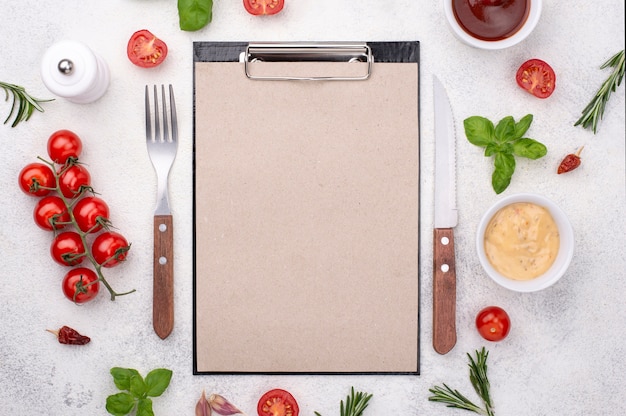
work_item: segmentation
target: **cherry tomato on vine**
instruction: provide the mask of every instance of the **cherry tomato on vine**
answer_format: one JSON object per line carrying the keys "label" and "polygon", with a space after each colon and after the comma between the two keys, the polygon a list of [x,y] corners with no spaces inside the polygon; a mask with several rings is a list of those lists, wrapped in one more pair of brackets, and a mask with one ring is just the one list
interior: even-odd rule
{"label": "cherry tomato on vine", "polygon": [[116,232],[106,231],[97,236],[92,245],[92,254],[97,263],[105,267],[113,267],[126,259],[130,246],[124,236]]}
{"label": "cherry tomato on vine", "polygon": [[42,229],[50,231],[63,229],[70,220],[70,217],[64,202],[59,196],[46,196],[39,200],[34,209],[33,216],[35,223]]}
{"label": "cherry tomato on vine", "polygon": [[74,205],[73,214],[79,229],[84,232],[94,233],[102,229],[102,226],[109,222],[109,208],[105,201],[95,196],[88,196],[81,199]]}
{"label": "cherry tomato on vine", "polygon": [[127,56],[132,63],[143,68],[150,68],[160,65],[165,59],[168,53],[167,45],[149,31],[144,29],[136,32],[131,36],[127,46]]}
{"label": "cherry tomato on vine", "polygon": [[65,266],[74,266],[82,263],[85,257],[85,249],[83,241],[78,233],[71,231],[67,231],[58,234],[53,240],[50,247],[50,252],[53,259],[58,263]]}
{"label": "cherry tomato on vine", "polygon": [[32,196],[44,196],[50,193],[52,190],[44,188],[56,188],[56,183],[53,171],[48,165],[41,163],[30,163],[21,170],[18,178],[18,182],[21,190],[25,193]]}
{"label": "cherry tomato on vine", "polygon": [[51,135],[48,140],[47,147],[48,155],[52,161],[58,164],[65,164],[69,158],[78,159],[82,151],[82,141],[73,131],[63,129],[65,130],[58,130]]}
{"label": "cherry tomato on vine", "polygon": [[299,412],[299,407],[294,397],[287,391],[280,389],[274,389],[265,393],[260,399],[257,406],[257,411],[259,416],[298,416]]}
{"label": "cherry tomato on vine", "polygon": [[71,166],[65,166],[58,172],[62,172],[59,178],[59,187],[63,195],[67,198],[73,198],[81,194],[81,193],[85,188],[89,188],[91,183],[91,177],[87,169],[81,165],[76,164]]}
{"label": "cherry tomato on vine", "polygon": [[94,299],[99,291],[99,284],[98,277],[94,271],[90,269],[82,267],[78,267],[70,270],[64,277],[62,283],[62,289],[65,296],[70,300],[76,303],[84,303]]}
{"label": "cherry tomato on vine", "polygon": [[255,15],[273,15],[279,13],[283,8],[284,4],[284,0],[243,0],[244,7],[250,14]]}
{"label": "cherry tomato on vine", "polygon": [[550,96],[553,92],[555,88],[556,76],[554,70],[544,61],[537,59],[530,59],[522,64],[519,68],[516,74],[516,82],[521,88],[539,98],[544,99]]}
{"label": "cherry tomato on vine", "polygon": [[481,336],[487,340],[492,341],[500,341],[508,336],[510,329],[510,318],[506,311],[499,307],[495,306],[490,306],[481,310],[476,317],[476,326]]}

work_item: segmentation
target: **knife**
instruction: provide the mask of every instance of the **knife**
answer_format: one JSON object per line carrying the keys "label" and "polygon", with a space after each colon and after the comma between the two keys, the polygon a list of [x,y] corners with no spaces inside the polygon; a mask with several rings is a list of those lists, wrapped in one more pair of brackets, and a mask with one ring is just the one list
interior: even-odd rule
{"label": "knife", "polygon": [[435,135],[435,183],[434,206],[433,261],[433,347],[439,354],[445,354],[453,348],[456,342],[456,272],[455,265],[454,228],[457,224],[456,193],[456,143],[454,123],[451,106],[446,92],[439,79],[433,76]]}

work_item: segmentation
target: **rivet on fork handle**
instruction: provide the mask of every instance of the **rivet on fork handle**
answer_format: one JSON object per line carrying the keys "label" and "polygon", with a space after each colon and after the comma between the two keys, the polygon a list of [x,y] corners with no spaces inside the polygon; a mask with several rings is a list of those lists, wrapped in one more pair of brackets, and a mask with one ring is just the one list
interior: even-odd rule
{"label": "rivet on fork handle", "polygon": [[174,322],[174,308],[173,295],[174,287],[172,278],[173,274],[174,257],[173,242],[173,220],[171,215],[154,215],[154,250],[153,273],[153,303],[156,307],[153,308],[153,323],[154,329],[158,336],[163,339],[169,336],[172,331]]}

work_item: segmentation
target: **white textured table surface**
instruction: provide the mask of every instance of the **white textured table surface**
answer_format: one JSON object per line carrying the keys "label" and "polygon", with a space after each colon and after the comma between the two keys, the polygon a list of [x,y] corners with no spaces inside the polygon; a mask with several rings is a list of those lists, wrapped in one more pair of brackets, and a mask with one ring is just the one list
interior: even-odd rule
{"label": "white textured table surface", "polygon": [[[109,374],[111,366],[134,367],[144,374],[156,367],[168,367],[175,373],[167,393],[153,401],[156,415],[191,415],[201,391],[220,393],[251,415],[262,392],[278,386],[290,390],[298,399],[302,415],[338,415],[338,403],[352,387],[375,394],[366,415],[453,415],[466,413],[427,401],[429,387],[444,382],[475,399],[467,375],[467,353],[485,345],[490,351],[488,370],[498,416],[577,415],[625,415],[626,362],[625,358],[626,221],[624,85],[612,97],[597,135],[572,125],[609,72],[598,70],[599,65],[624,46],[624,4],[622,0],[546,2],[537,30],[522,44],[503,51],[479,51],[460,44],[446,27],[441,1],[381,1],[287,0],[285,10],[270,19],[248,16],[239,0],[215,2],[213,23],[197,33],[179,31],[175,0],[44,1],[0,0],[0,80],[22,85],[37,97],[51,97],[41,80],[39,65],[44,51],[58,39],[81,40],[102,56],[111,68],[111,85],[104,98],[90,105],[77,105],[61,99],[45,104],[46,112],[15,128],[0,124],[0,188],[4,192],[0,212],[0,415],[106,415],[105,398],[116,391]],[[192,171],[192,40],[419,40],[421,44],[421,376],[192,376],[192,246],[191,195]],[[528,134],[546,144],[550,153],[539,161],[520,161],[511,185],[502,196],[529,190],[554,199],[569,215],[576,234],[576,253],[568,273],[554,286],[539,293],[517,294],[498,287],[484,275],[475,254],[474,237],[479,217],[498,197],[490,187],[491,161],[465,140],[461,120],[474,114],[497,120],[511,114],[517,119],[529,112],[536,116]],[[30,218],[34,200],[20,192],[15,183],[20,168],[44,154],[48,135],[63,127],[77,132],[85,143],[82,160],[89,166],[95,188],[110,205],[114,224],[133,242],[129,262],[107,274],[118,289],[137,288],[137,293],[111,303],[105,295],[80,308],[65,299],[58,286],[64,269],[54,264],[48,254],[50,236],[36,227]],[[442,80],[450,96],[457,125],[459,225],[456,230],[458,287],[458,344],[448,355],[440,356],[431,348],[432,288],[433,119],[431,78],[434,73]],[[173,83],[177,92],[181,145],[170,177],[173,212],[175,219],[176,327],[165,342],[156,337],[151,325],[152,215],[156,183],[144,144],[143,84]],[[136,68],[126,59],[126,43],[132,32],[146,27],[169,44],[170,53],[165,63],[153,71]],[[519,89],[514,80],[516,68],[533,56],[549,62],[557,73],[557,89],[551,98],[540,101]],[[473,325],[476,312],[491,303],[507,309],[514,325],[508,338],[500,343],[483,342]],[[91,344],[81,349],[58,345],[45,330],[67,324],[93,337]],[[556,176],[555,170],[562,156],[585,144],[582,166],[572,174]],[[214,335],[217,342],[229,342],[228,327]],[[0,118],[8,114],[9,103],[0,102]]]}

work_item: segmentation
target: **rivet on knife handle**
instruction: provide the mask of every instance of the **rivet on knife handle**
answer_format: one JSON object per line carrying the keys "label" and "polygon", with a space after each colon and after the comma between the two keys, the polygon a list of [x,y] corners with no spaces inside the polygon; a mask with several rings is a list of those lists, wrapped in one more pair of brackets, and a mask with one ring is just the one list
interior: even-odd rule
{"label": "rivet on knife handle", "polygon": [[174,290],[173,273],[174,268],[173,243],[173,221],[171,215],[154,215],[154,244],[153,281],[153,322],[154,330],[160,338],[165,339],[172,332],[174,321],[174,303],[173,294]]}
{"label": "rivet on knife handle", "polygon": [[434,350],[441,354],[445,354],[451,350],[456,343],[456,324],[455,320],[456,312],[456,278],[454,240],[453,228],[446,228],[444,229],[434,229],[433,240],[433,344]]}

